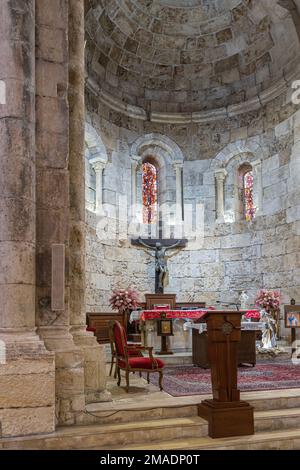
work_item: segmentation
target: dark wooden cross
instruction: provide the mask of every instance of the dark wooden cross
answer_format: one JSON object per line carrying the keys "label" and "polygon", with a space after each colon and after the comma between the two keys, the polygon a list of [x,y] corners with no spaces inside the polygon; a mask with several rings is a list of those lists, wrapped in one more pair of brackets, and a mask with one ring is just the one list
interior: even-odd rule
{"label": "dark wooden cross", "polygon": [[[186,247],[188,240],[186,239],[162,239],[164,238],[153,239],[149,238],[145,239],[140,238],[136,239],[131,240],[132,245],[139,246],[145,248],[150,251],[150,255],[155,257],[155,294],[163,294],[166,281],[168,277],[168,271],[166,251],[171,249],[182,248]],[[152,255],[152,250],[154,252]]]}

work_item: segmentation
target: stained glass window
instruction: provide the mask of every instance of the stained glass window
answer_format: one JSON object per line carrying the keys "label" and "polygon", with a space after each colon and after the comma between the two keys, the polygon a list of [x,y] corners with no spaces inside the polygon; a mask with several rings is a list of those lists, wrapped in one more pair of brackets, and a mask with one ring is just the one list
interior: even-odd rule
{"label": "stained glass window", "polygon": [[246,221],[251,221],[254,219],[255,215],[255,209],[253,197],[253,174],[252,170],[246,172],[243,177],[243,188],[244,210],[244,214]]}
{"label": "stained glass window", "polygon": [[158,201],[157,180],[157,170],[155,166],[150,163],[144,163],[142,169],[142,185],[143,207],[143,224],[153,224],[157,222],[157,205]]}

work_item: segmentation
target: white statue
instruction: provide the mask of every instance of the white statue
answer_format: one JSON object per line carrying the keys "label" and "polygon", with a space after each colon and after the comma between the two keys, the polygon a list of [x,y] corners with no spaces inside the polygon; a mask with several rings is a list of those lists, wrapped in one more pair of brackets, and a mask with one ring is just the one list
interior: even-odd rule
{"label": "white statue", "polygon": [[261,309],[261,320],[264,324],[264,329],[262,335],[262,349],[273,349],[277,347],[276,334],[276,321],[270,313],[268,313],[265,309]]}
{"label": "white statue", "polygon": [[248,301],[249,297],[246,293],[245,291],[242,291],[239,297],[240,305],[241,310],[247,310],[248,308]]}

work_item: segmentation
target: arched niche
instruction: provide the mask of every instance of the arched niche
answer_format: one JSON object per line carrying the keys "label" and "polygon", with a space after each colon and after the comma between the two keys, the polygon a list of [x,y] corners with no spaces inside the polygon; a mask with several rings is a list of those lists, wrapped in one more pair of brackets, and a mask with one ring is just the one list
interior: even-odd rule
{"label": "arched niche", "polygon": [[86,207],[90,210],[99,213],[103,212],[102,206],[103,200],[103,184],[104,170],[108,162],[108,158],[106,148],[100,136],[95,129],[95,128],[88,123],[85,123],[85,146],[86,168]]}
{"label": "arched niche", "polygon": [[[153,164],[157,170],[158,200],[160,214],[160,218],[168,224],[174,224],[182,220],[183,210],[183,198],[182,175],[184,159],[183,154],[179,146],[168,137],[158,134],[148,134],[137,139],[133,144],[131,148],[131,199],[132,209],[131,214],[138,222],[143,224],[142,209],[142,185],[143,177],[142,173],[143,163],[148,162]],[[158,227],[151,227],[151,233],[156,232],[157,236]]]}

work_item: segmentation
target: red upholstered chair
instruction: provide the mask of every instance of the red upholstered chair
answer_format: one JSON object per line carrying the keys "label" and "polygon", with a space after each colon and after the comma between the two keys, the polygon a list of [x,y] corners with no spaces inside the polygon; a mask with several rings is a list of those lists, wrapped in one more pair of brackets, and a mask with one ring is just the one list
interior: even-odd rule
{"label": "red upholstered chair", "polygon": [[160,390],[162,390],[163,370],[164,364],[162,360],[154,357],[152,353],[152,347],[138,347],[139,351],[149,351],[149,357],[134,357],[130,356],[129,349],[127,343],[126,333],[124,328],[118,321],[114,321],[113,330],[114,339],[116,350],[118,382],[118,387],[121,382],[121,377],[120,370],[124,370],[126,379],[126,391],[129,392],[129,372],[146,372],[147,374],[155,372],[159,373],[159,382]]}
{"label": "red upholstered chair", "polygon": [[[114,320],[110,320],[108,324],[109,339],[110,343],[111,353],[111,365],[109,375],[111,376],[113,369],[114,363],[116,363],[116,366],[114,375],[115,379],[117,375],[117,357],[115,344],[114,335],[113,329],[115,321]],[[143,357],[142,353],[140,349],[141,344],[127,344],[129,357]]]}

